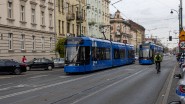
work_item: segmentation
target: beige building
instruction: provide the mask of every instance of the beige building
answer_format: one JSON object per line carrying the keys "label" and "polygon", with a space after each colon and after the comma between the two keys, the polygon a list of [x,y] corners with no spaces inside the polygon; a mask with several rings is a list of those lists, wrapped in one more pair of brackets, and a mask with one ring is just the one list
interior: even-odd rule
{"label": "beige building", "polygon": [[36,57],[45,57],[50,58],[55,56],[55,51],[54,53],[55,46],[55,42],[54,21],[54,0],[0,0],[0,11],[1,9],[0,16],[0,58],[5,58],[14,59],[20,61],[23,55],[27,56],[28,61]]}
{"label": "beige building", "polygon": [[116,13],[112,15],[111,16],[110,20],[111,28],[111,33],[112,41],[122,42],[125,43],[129,43],[130,45],[132,36],[131,33],[131,28],[129,23],[123,19],[121,15],[120,16],[120,11],[116,11]]}
{"label": "beige building", "polygon": [[126,43],[134,45],[136,53],[138,52],[138,46],[144,42],[146,40],[144,40],[145,29],[144,27],[130,20],[124,20],[120,14],[120,11],[116,11],[115,14],[111,15],[110,21],[111,27],[111,31],[112,41],[114,41]]}
{"label": "beige building", "polygon": [[60,38],[68,36],[80,36],[80,34],[81,34],[85,35],[87,30],[86,25],[86,10],[87,6],[86,4],[86,0],[56,0],[56,6],[55,10],[56,14],[56,29],[57,37]]}
{"label": "beige building", "polygon": [[132,36],[133,36],[131,40],[132,40],[132,44],[136,47],[136,53],[138,53],[138,51],[139,45],[145,42],[145,28],[142,26],[131,20],[128,20],[129,25],[130,23],[131,28],[131,32]]}

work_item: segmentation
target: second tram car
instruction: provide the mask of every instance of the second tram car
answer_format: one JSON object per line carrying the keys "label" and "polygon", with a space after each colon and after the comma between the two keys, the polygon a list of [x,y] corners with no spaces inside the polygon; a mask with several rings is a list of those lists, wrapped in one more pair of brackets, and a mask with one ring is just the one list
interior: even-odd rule
{"label": "second tram car", "polygon": [[145,44],[141,44],[139,47],[139,64],[153,64],[154,62],[154,57],[157,52],[161,54],[162,56],[163,51],[163,47],[152,43],[143,43]]}
{"label": "second tram car", "polygon": [[97,39],[88,37],[68,37],[65,43],[65,51],[66,49],[65,56],[65,62],[64,71],[67,73],[87,72],[103,69],[109,68],[112,67],[124,65],[134,63],[133,57],[134,49],[132,45],[121,43],[115,42],[111,42],[108,40]]}

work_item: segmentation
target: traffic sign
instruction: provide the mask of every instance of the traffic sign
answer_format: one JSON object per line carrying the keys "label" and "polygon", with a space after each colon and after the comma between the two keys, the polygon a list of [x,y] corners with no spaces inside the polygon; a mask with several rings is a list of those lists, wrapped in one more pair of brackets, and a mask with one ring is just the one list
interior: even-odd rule
{"label": "traffic sign", "polygon": [[180,42],[181,41],[185,41],[185,31],[183,30],[182,29],[179,35]]}
{"label": "traffic sign", "polygon": [[180,48],[185,49],[185,41],[180,41],[179,46]]}

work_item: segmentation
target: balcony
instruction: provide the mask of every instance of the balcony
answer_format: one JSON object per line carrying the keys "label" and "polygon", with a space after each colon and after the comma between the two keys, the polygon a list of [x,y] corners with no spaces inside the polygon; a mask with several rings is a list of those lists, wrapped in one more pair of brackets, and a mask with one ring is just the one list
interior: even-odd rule
{"label": "balcony", "polygon": [[83,14],[78,12],[77,10],[76,17],[76,21],[79,22],[83,22],[84,20]]}
{"label": "balcony", "polygon": [[75,20],[75,14],[73,13],[67,13],[66,19],[68,20],[66,21],[70,21]]}
{"label": "balcony", "polygon": [[121,36],[121,34],[118,30],[117,32],[115,32],[116,37],[117,36]]}

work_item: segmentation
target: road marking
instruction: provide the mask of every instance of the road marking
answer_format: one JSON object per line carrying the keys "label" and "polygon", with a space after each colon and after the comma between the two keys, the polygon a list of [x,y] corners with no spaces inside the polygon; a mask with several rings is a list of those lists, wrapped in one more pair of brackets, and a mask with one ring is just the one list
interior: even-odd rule
{"label": "road marking", "polygon": [[9,85],[14,83],[8,83],[6,84],[1,84],[0,86],[4,86]]}
{"label": "road marking", "polygon": [[22,91],[15,93],[10,94],[2,96],[0,96],[0,100],[7,98],[13,97],[16,96],[21,95],[32,92],[44,89],[48,88],[53,87],[64,84],[75,81],[88,78],[89,77],[94,76],[94,74],[92,75],[87,76],[74,79],[69,80],[67,81],[56,83],[50,85],[46,85],[41,87],[35,88],[28,90]]}
{"label": "road marking", "polygon": [[40,75],[36,76],[30,77],[31,79],[44,77],[49,76],[47,75]]}
{"label": "road marking", "polygon": [[13,77],[9,77],[3,76],[1,77],[0,78],[0,79],[4,79],[11,78]]}
{"label": "road marking", "polygon": [[0,89],[0,91],[3,91],[8,90],[12,88],[21,88],[29,86],[30,85],[24,84],[20,84],[18,85],[9,87],[3,88]]}
{"label": "road marking", "polygon": [[84,97],[79,99],[79,100],[74,101],[76,102],[74,102],[70,104],[75,104],[83,100],[96,94],[104,90],[106,90],[106,89],[111,87],[119,83],[132,77],[135,76],[140,73],[146,70],[148,68],[145,68],[145,69],[135,73],[123,79],[113,83],[114,84],[111,84],[99,90],[95,91],[95,92]]}

